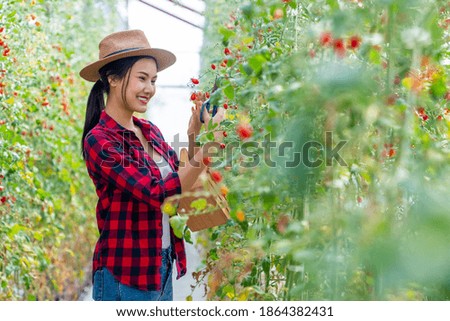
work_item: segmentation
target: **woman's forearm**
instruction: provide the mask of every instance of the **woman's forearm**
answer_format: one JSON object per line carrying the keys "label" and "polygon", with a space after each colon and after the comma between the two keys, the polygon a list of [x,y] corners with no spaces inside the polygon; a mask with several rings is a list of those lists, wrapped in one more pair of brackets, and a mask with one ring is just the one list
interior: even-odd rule
{"label": "woman's forearm", "polygon": [[183,167],[179,167],[178,173],[180,180],[182,192],[189,191],[195,183],[200,175],[202,174],[207,167],[203,162],[204,152],[203,148],[197,147],[196,153],[192,152],[192,158],[189,154],[189,162],[186,162]]}
{"label": "woman's forearm", "polygon": [[194,133],[188,133],[188,137],[189,141],[188,146],[188,157],[190,161],[194,156],[194,155],[199,149],[200,148],[196,146],[196,134]]}

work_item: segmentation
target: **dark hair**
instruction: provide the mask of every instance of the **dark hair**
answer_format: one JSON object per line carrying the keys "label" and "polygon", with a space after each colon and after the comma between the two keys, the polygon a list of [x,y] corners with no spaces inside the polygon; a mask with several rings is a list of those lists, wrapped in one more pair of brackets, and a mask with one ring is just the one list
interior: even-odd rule
{"label": "dark hair", "polygon": [[127,78],[122,88],[122,98],[126,104],[126,91],[129,82],[130,76],[129,72],[137,61],[143,58],[148,58],[156,61],[153,57],[147,56],[136,56],[134,57],[129,57],[120,59],[112,62],[104,66],[99,70],[100,78],[93,86],[89,95],[87,103],[85,122],[81,142],[81,150],[83,159],[86,159],[84,148],[84,139],[91,129],[99,122],[101,113],[105,108],[104,94],[109,94],[110,90],[108,79],[109,76],[113,76],[120,80],[121,79]]}

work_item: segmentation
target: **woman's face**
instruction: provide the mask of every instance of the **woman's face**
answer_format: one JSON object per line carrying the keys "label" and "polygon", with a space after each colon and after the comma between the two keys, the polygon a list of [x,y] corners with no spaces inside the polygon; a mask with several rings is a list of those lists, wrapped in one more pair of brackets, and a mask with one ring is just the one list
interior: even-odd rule
{"label": "woman's face", "polygon": [[[133,112],[144,113],[147,109],[147,105],[150,100],[155,94],[155,84],[157,77],[157,69],[156,62],[152,59],[145,59],[145,58],[137,61],[133,66],[129,72],[129,79],[125,94],[125,100],[122,105],[127,111]],[[128,75],[127,73],[124,78],[120,80],[117,84],[118,93],[117,97],[122,101],[122,86],[126,86]]]}

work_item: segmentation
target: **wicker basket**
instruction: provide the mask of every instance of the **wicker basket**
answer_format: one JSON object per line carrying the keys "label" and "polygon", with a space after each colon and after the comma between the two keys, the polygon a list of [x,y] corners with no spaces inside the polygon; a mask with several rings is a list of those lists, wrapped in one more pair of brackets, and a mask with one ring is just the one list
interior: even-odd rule
{"label": "wicker basket", "polygon": [[[228,203],[224,196],[220,193],[218,184],[212,179],[208,169],[206,172],[206,181],[199,179],[197,181],[189,192],[196,193],[201,196],[186,196],[181,198],[178,204],[178,215],[186,215],[185,213],[192,212],[191,203],[200,197],[205,198],[207,202],[207,208],[213,208],[211,211],[200,214],[190,215],[186,223],[191,231],[197,231],[221,225],[226,223],[230,217],[229,213],[230,211]],[[182,149],[180,153],[180,163],[182,164],[188,161],[188,153],[186,149]]]}

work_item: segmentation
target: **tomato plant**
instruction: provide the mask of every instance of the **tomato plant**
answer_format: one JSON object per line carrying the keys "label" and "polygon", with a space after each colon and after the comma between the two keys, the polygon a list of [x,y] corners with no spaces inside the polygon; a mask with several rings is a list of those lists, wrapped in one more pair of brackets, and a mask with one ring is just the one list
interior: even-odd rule
{"label": "tomato plant", "polygon": [[209,299],[251,300],[327,300],[450,299],[450,258],[447,246],[450,240],[449,187],[449,129],[448,32],[450,8],[447,1],[420,1],[250,0],[246,1],[207,1],[205,41],[202,52],[204,76],[201,86],[208,88],[218,78],[219,89],[211,95],[212,102],[227,107],[227,118],[219,127],[209,126],[199,137],[200,142],[214,140],[213,131],[226,131],[224,152],[215,159],[216,171],[222,171],[232,218],[226,225],[213,229],[200,240],[207,248],[204,267],[195,274],[199,283],[205,283]]}
{"label": "tomato plant", "polygon": [[[85,269],[90,266],[92,247],[96,237],[95,216],[91,213],[95,194],[85,170],[85,166],[80,155],[80,141],[85,104],[90,84],[85,84],[78,76],[78,71],[83,64],[94,60],[98,41],[105,34],[113,30],[118,20],[114,1],[55,1],[43,1],[7,0],[0,3],[0,104],[0,213],[0,300],[15,300],[76,299],[89,273]],[[105,10],[109,12],[109,17],[99,13]]]}

